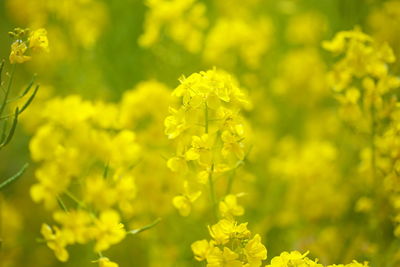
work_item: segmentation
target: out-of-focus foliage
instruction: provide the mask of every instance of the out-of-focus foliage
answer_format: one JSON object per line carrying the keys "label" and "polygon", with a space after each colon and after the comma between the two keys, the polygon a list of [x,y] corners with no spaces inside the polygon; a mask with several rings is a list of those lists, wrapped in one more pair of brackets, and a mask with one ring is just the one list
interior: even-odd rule
{"label": "out-of-focus foliage", "polygon": [[294,266],[395,267],[400,265],[400,103],[398,99],[400,84],[400,0],[352,0],[276,0],[133,0],[115,1],[93,0],[5,0],[0,3],[0,57],[5,59],[0,92],[0,144],[0,161],[0,266],[144,266],[273,267]]}

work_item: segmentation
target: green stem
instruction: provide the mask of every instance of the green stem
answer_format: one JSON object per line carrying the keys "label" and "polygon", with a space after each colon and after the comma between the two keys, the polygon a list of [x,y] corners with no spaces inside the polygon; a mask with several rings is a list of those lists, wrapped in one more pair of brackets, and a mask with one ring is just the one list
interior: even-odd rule
{"label": "green stem", "polygon": [[208,179],[210,192],[210,198],[211,198],[213,214],[214,214],[215,218],[218,218],[216,207],[217,209],[217,206],[216,196],[213,179],[212,175],[213,175],[214,166],[212,163]]}
{"label": "green stem", "polygon": [[16,180],[17,179],[22,176],[23,172],[24,173],[28,166],[27,162],[21,169],[20,171],[13,176],[9,178],[0,184],[0,190],[1,190],[9,184]]}
{"label": "green stem", "polygon": [[68,210],[64,202],[63,201],[60,196],[57,196],[57,200],[60,206],[63,210],[63,211],[68,212]]}
{"label": "green stem", "polygon": [[131,230],[126,233],[134,235],[147,230],[152,228],[158,224],[161,220],[161,218],[157,218],[155,221],[150,224],[137,229]]}
{"label": "green stem", "polygon": [[208,106],[206,101],[205,104],[205,132],[207,135],[208,131],[208,122],[209,124],[208,119]]}
{"label": "green stem", "polygon": [[4,98],[2,103],[0,107],[0,116],[2,115],[5,109],[10,91],[14,75],[15,71],[15,64],[13,64],[12,67],[11,73],[8,82],[7,89],[6,89]]}
{"label": "green stem", "polygon": [[226,195],[229,195],[232,189],[234,180],[236,175],[236,167],[235,170],[234,168],[228,178],[228,183],[226,193]]}
{"label": "green stem", "polygon": [[370,138],[371,154],[371,159],[372,177],[372,181],[375,186],[376,182],[376,149],[375,145],[376,125],[376,113],[374,105],[374,98],[372,98],[370,111],[371,119],[371,134]]}
{"label": "green stem", "polygon": [[[210,172],[208,178],[209,187],[210,191],[210,196],[212,204],[212,207],[213,213],[216,219],[218,218],[217,209],[216,211],[217,205],[216,196],[213,179],[212,175],[213,175],[214,168],[214,164],[212,163]],[[204,110],[205,123],[204,128],[205,126],[205,134],[208,134],[208,128],[209,124],[208,115],[208,106],[206,101],[205,104],[205,112]]]}
{"label": "green stem", "polygon": [[75,202],[81,207],[85,207],[85,204],[76,197],[70,192],[67,190],[65,190],[64,193]]}

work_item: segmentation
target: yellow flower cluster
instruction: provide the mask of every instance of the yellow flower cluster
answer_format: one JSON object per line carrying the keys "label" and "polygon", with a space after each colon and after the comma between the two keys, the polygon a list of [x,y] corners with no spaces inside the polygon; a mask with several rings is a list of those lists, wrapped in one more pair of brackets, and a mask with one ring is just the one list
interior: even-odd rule
{"label": "yellow flower cluster", "polygon": [[[62,23],[67,29],[53,26],[50,30],[53,35],[64,39],[66,34],[71,34],[73,39],[81,46],[88,48],[94,45],[97,40],[100,36],[106,24],[108,17],[105,4],[101,1],[95,0],[48,0],[44,1],[40,0],[34,0],[27,2],[23,0],[7,0],[6,4],[12,16],[17,20],[19,24],[26,25],[33,27],[43,27],[51,21],[55,20]],[[53,42],[58,49],[66,44],[60,44],[56,38]]]}
{"label": "yellow flower cluster", "polygon": [[205,41],[205,47],[203,56],[205,61],[214,64],[223,65],[227,67],[233,67],[243,63],[250,68],[254,69],[259,67],[265,54],[269,48],[271,42],[272,28],[272,23],[267,17],[260,17],[262,18],[251,20],[251,21],[238,18],[220,18],[210,30]]}
{"label": "yellow flower cluster", "polygon": [[[196,73],[180,79],[180,85],[173,91],[173,95],[181,100],[181,105],[176,108],[170,107],[170,115],[165,120],[165,133],[176,142],[176,154],[168,160],[167,164],[170,169],[185,178],[184,186],[185,192],[181,195],[174,198],[173,202],[183,216],[187,216],[190,212],[192,203],[201,195],[202,190],[196,190],[208,183],[212,187],[216,174],[220,175],[234,169],[244,159],[246,152],[246,141],[245,123],[239,112],[244,107],[249,107],[250,103],[243,91],[238,86],[236,81],[227,73],[215,69],[204,72]],[[192,178],[188,173],[193,174]]]}
{"label": "yellow flower cluster", "polygon": [[389,75],[388,71],[387,64],[395,62],[395,58],[391,49],[387,44],[380,45],[374,42],[373,39],[356,28],[352,31],[345,31],[337,33],[333,40],[323,42],[323,47],[327,50],[337,55],[343,55],[342,59],[336,63],[330,75],[331,84],[334,90],[339,92],[346,88],[350,87],[351,83],[356,79],[361,79],[367,76],[380,80],[390,81],[392,77]]}
{"label": "yellow flower cluster", "polygon": [[85,244],[95,239],[94,251],[101,252],[108,249],[112,245],[120,242],[125,237],[126,233],[123,225],[117,212],[110,210],[104,211],[100,213],[99,218],[92,218],[95,216],[88,212],[80,210],[76,210],[74,211],[65,212],[59,211],[54,214],[54,218],[62,227],[61,229],[56,226],[51,227],[45,223],[42,226],[41,232],[49,248],[53,250],[57,258],[61,261],[67,261],[69,256],[66,246],[73,244]]}
{"label": "yellow flower cluster", "polygon": [[343,58],[335,64],[330,76],[334,90],[340,93],[337,97],[342,106],[342,114],[350,118],[356,129],[363,133],[367,133],[368,138],[362,142],[359,147],[361,158],[359,171],[365,184],[368,188],[358,200],[355,207],[358,212],[363,212],[371,216],[382,225],[390,218],[384,214],[375,215],[376,211],[388,207],[393,218],[395,235],[400,237],[400,193],[398,189],[399,147],[399,103],[396,96],[396,91],[400,86],[400,78],[390,73],[389,64],[395,62],[395,57],[390,47],[386,44],[380,45],[371,37],[356,29],[355,30],[338,33],[332,41],[323,43],[325,48],[335,53],[344,54]]}
{"label": "yellow flower cluster", "polygon": [[[383,96],[392,91],[400,86],[400,80],[389,73],[388,64],[392,63],[396,60],[391,48],[386,44],[378,44],[373,39],[356,28],[356,30],[340,32],[335,36],[333,40],[324,42],[323,47],[327,50],[337,55],[343,55],[341,59],[333,66],[333,70],[329,73],[329,77],[330,84],[335,92],[337,92],[337,98],[342,105],[342,112],[345,118],[354,121],[358,120],[363,121],[360,117],[363,113],[367,116],[381,116],[384,114],[370,114],[371,109],[375,113],[382,110]],[[363,108],[360,108],[360,103],[362,99]],[[361,128],[366,126],[362,124]]]}
{"label": "yellow flower cluster", "polygon": [[128,129],[132,129],[136,134],[136,139],[144,152],[141,156],[140,162],[133,170],[137,178],[136,182],[138,190],[137,195],[138,200],[134,207],[136,218],[151,216],[147,220],[167,214],[172,211],[175,211],[172,205],[164,205],[170,202],[172,192],[176,192],[180,185],[180,181],[175,179],[170,179],[171,173],[162,157],[170,151],[169,144],[169,140],[165,137],[163,124],[169,105],[175,102],[175,97],[171,96],[171,89],[162,83],[154,80],[140,82],[131,90],[126,91],[123,95],[119,105],[121,127]]}
{"label": "yellow flower cluster", "polygon": [[[336,168],[337,152],[334,146],[328,142],[320,141],[307,142],[300,147],[293,138],[285,138],[278,143],[278,154],[271,159],[269,168],[272,174],[278,179],[282,179],[288,187],[282,206],[276,217],[271,220],[276,223],[282,225],[291,224],[306,218],[311,221],[337,218],[343,214],[348,200],[346,195],[336,194],[335,192],[343,190],[343,186],[340,185],[340,177]],[[329,195],[329,198],[325,198],[324,195]]]}
{"label": "yellow flower cluster", "polygon": [[[216,224],[209,227],[209,232],[212,238],[210,241],[204,239],[194,242],[191,246],[194,256],[197,261],[207,261],[207,267],[229,267],[233,266],[242,267],[258,267],[262,265],[262,261],[267,259],[267,250],[261,242],[261,238],[259,234],[254,235],[251,239],[251,233],[247,228],[247,223],[238,224],[235,220],[222,219]],[[318,260],[312,260],[307,257],[308,252],[303,254],[297,251],[290,252],[282,252],[279,256],[273,257],[268,265],[264,267],[325,267],[369,267],[368,262],[362,263],[355,261],[349,264],[331,265],[325,265],[318,263]]]}
{"label": "yellow flower cluster", "polygon": [[11,64],[20,64],[25,62],[31,60],[30,52],[34,53],[47,52],[49,51],[49,47],[48,43],[47,32],[45,29],[41,28],[40,29],[32,31],[28,29],[15,29],[15,31],[9,34],[16,39],[12,44],[10,53],[9,58]]}
{"label": "yellow flower cluster", "polygon": [[[232,119],[219,121],[218,110],[224,102],[232,105],[237,114],[241,107],[245,107],[251,104],[244,97],[243,93],[227,83],[225,73],[220,74],[215,70],[193,74],[186,79],[182,79],[180,85],[174,90],[173,95],[181,98],[182,104],[178,109],[169,108],[172,115],[165,119],[166,133],[170,139],[175,139],[177,143],[177,155],[168,160],[168,165],[172,170],[183,174],[185,178],[184,185],[185,193],[173,199],[173,203],[183,216],[187,216],[191,211],[193,202],[200,197],[202,191],[195,183],[206,184],[208,179],[211,196],[211,202],[216,202],[215,198],[213,174],[234,168],[244,159],[244,149],[239,153],[235,150],[224,150],[226,146],[224,136],[226,131],[233,135],[243,138],[243,119],[237,120]],[[296,214],[314,220],[332,216],[331,210],[336,208],[337,211],[333,217],[340,215],[344,201],[341,197],[329,199],[330,203],[320,203],[325,194],[334,195],[338,183],[336,171],[331,166],[336,157],[336,152],[333,146],[325,142],[317,142],[309,144],[304,150],[299,152],[289,140],[283,146],[283,159],[276,158],[271,164],[276,172],[280,171],[291,185],[287,198],[290,202],[283,207],[281,216],[276,220],[280,223],[289,223],[300,220],[289,217]],[[238,224],[234,217],[244,215],[244,208],[238,204],[237,199],[240,195],[227,194],[219,203],[219,210],[220,220],[208,228],[212,240],[201,240],[194,242],[191,246],[195,259],[199,261],[207,261],[207,267],[240,266],[261,266],[263,260],[267,259],[267,250],[261,242],[261,236],[257,234],[253,236],[247,228],[247,223]],[[284,253],[272,259],[269,267],[288,266],[308,266],[323,267],[323,265],[309,259],[298,252]],[[355,262],[344,266],[367,266],[367,263],[361,264]],[[197,174],[197,180],[193,181],[190,174],[194,169]],[[232,162],[224,160],[227,155],[236,156]],[[333,207],[328,213],[324,212],[327,206]],[[301,198],[305,198],[304,202],[298,202]],[[294,207],[291,214],[290,206]],[[310,166],[306,170],[303,166]],[[300,208],[304,213],[299,213]],[[308,192],[304,197],[304,191]],[[243,149],[242,145],[238,146]]]}
{"label": "yellow flower cluster", "polygon": [[35,173],[38,182],[31,187],[31,196],[34,201],[43,203],[47,209],[52,211],[54,220],[60,225],[51,227],[46,224],[42,226],[42,233],[48,245],[55,253],[59,260],[66,261],[68,257],[66,246],[73,244],[85,244],[95,240],[94,251],[99,252],[106,250],[112,245],[118,243],[125,237],[126,233],[121,222],[121,215],[128,219],[133,211],[133,200],[136,194],[136,186],[132,169],[139,159],[140,149],[135,140],[135,135],[132,131],[119,127],[119,111],[116,105],[99,102],[95,103],[83,100],[77,96],[71,96],[64,98],[54,98],[45,103],[41,114],[39,128],[30,142],[31,158],[40,164]]}
{"label": "yellow flower cluster", "polygon": [[[330,1],[194,0],[109,1],[101,0],[5,0],[6,20],[39,30],[17,29],[10,33],[13,39],[9,61],[25,74],[32,70],[45,73],[40,91],[33,80],[21,94],[10,93],[14,71],[0,75],[0,110],[0,139],[10,141],[18,121],[31,136],[29,147],[32,164],[23,166],[27,182],[19,182],[3,191],[3,176],[8,177],[25,157],[13,158],[17,153],[12,147],[2,150],[1,158],[12,158],[9,164],[0,165],[0,215],[6,219],[0,232],[1,262],[8,266],[20,266],[32,261],[39,266],[64,264],[84,266],[91,262],[101,267],[135,266],[280,267],[349,267],[398,266],[400,261],[400,140],[399,63],[395,61],[399,53],[400,0],[369,1],[359,9],[354,10],[352,1]],[[321,41],[334,29],[352,27],[352,19],[359,21],[368,34],[358,28],[339,32],[329,41]],[[51,54],[28,64],[14,65],[32,60],[35,54],[49,51],[48,35],[51,40]],[[19,115],[20,106],[24,110],[30,103],[29,112]],[[330,63],[328,52],[336,56]],[[255,231],[250,232],[247,225],[253,225]],[[337,260],[349,264],[331,264]],[[337,18],[338,11],[347,19]],[[0,71],[8,67],[3,61]],[[44,207],[39,212],[34,205]]]}
{"label": "yellow flower cluster", "polygon": [[288,26],[286,32],[286,38],[292,43],[298,44],[311,45],[316,44],[320,42],[323,34],[327,29],[327,23],[326,19],[322,14],[315,12],[304,12],[296,15],[290,18]]}
{"label": "yellow flower cluster", "polygon": [[[391,122],[387,127],[384,132],[376,136],[376,158],[375,167],[379,174],[383,174],[383,187],[380,193],[385,195],[390,203],[391,203],[393,215],[393,221],[395,225],[394,232],[395,236],[400,238],[400,203],[399,176],[398,178],[400,159],[399,151],[400,145],[400,112],[397,108],[393,113],[391,117]],[[396,105],[399,105],[398,101]]]}
{"label": "yellow flower cluster", "polygon": [[[317,260],[314,261],[305,256],[309,253],[302,254],[296,250],[291,252],[284,252],[277,256],[272,259],[270,264],[264,267],[307,267],[323,267],[325,265],[319,264]],[[369,267],[368,263],[358,263],[356,260],[351,263],[347,264],[343,264],[335,265],[337,264],[330,265],[326,265],[326,267]]]}
{"label": "yellow flower cluster", "polygon": [[194,242],[191,247],[197,261],[207,260],[207,267],[224,267],[233,266],[238,267],[242,266],[255,267],[261,266],[263,260],[267,259],[267,251],[265,247],[261,242],[261,237],[257,234],[251,237],[251,233],[247,228],[247,223],[238,224],[235,220],[222,219],[216,224],[209,227],[209,233],[213,239],[211,241],[203,240]]}
{"label": "yellow flower cluster", "polygon": [[[400,28],[400,1],[396,0],[384,1],[381,5],[376,6],[367,17],[367,26],[371,29],[373,37],[378,41],[387,42],[391,45],[397,55],[399,51],[398,45],[400,41],[399,37],[397,33]],[[390,27],[386,26],[390,24]]]}
{"label": "yellow flower cluster", "polygon": [[[288,52],[282,60],[279,66],[279,74],[274,80],[272,86],[275,94],[283,95],[296,104],[302,103],[300,104],[310,105],[314,104],[324,96],[328,94],[326,78],[326,67],[318,51],[314,48],[299,48]],[[305,65],[309,67],[304,68]]]}
{"label": "yellow flower cluster", "polygon": [[163,34],[167,35],[170,38],[177,43],[181,45],[188,51],[192,53],[199,52],[202,46],[203,38],[203,31],[209,22],[205,16],[206,6],[202,3],[196,0],[148,0],[146,3],[149,9],[146,15],[144,26],[144,32],[139,39],[139,44],[144,47],[150,47],[156,44]]}
{"label": "yellow flower cluster", "polygon": [[2,234],[2,259],[1,263],[5,266],[12,266],[15,262],[15,258],[21,256],[21,252],[13,249],[18,246],[19,234],[25,226],[22,218],[22,214],[18,212],[18,210],[13,203],[11,203],[3,198],[2,195],[0,199],[1,203],[1,208],[0,213],[3,218],[7,218],[2,220],[2,232],[6,234]]}

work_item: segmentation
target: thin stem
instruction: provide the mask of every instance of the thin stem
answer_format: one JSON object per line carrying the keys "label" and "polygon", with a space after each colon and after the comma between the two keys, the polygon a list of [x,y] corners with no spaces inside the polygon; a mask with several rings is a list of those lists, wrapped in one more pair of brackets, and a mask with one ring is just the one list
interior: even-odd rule
{"label": "thin stem", "polygon": [[[216,196],[213,179],[212,175],[213,175],[214,168],[214,164],[212,163],[210,172],[208,178],[209,187],[210,191],[210,198],[211,198],[213,214],[214,214],[215,218],[218,218],[217,210],[216,209],[217,205]],[[208,116],[208,106],[206,101],[205,103],[205,108],[204,112],[205,122],[204,126],[205,128],[205,134],[208,134],[209,123]]]}
{"label": "thin stem", "polygon": [[15,114],[13,113],[11,114],[7,114],[3,116],[0,117],[0,121],[3,120],[8,119],[12,117],[14,117]]}
{"label": "thin stem", "polygon": [[229,195],[232,189],[234,180],[236,175],[236,167],[235,170],[234,168],[228,178],[228,182],[227,186],[226,195]]}
{"label": "thin stem", "polygon": [[374,105],[374,98],[372,98],[370,110],[371,120],[371,133],[370,137],[371,155],[371,159],[372,177],[372,181],[374,185],[376,182],[376,149],[375,145],[376,125],[376,113]]}
{"label": "thin stem", "polygon": [[80,206],[83,207],[85,207],[85,204],[76,197],[70,192],[67,190],[65,190],[64,193],[75,202]]}
{"label": "thin stem", "polygon": [[134,235],[147,230],[152,228],[158,224],[161,220],[161,218],[158,218],[153,222],[140,228],[128,231],[128,234],[132,234]]}
{"label": "thin stem", "polygon": [[103,178],[106,179],[108,177],[109,169],[109,162],[107,162],[104,168],[103,174]]}
{"label": "thin stem", "polygon": [[59,195],[58,197],[57,195],[57,200],[61,208],[66,212],[68,212],[68,210],[65,204]]}
{"label": "thin stem", "polygon": [[216,207],[217,209],[217,205],[216,196],[214,185],[213,178],[214,163],[213,165],[212,163],[211,168],[208,178],[210,192],[210,196],[212,204],[212,208],[215,218],[218,218]]}
{"label": "thin stem", "polygon": [[234,180],[235,180],[236,174],[236,170],[242,165],[244,165],[247,158],[250,153],[252,146],[251,146],[243,159],[244,160],[239,160],[236,164],[236,165],[232,170],[231,174],[228,178],[228,182],[227,186],[226,195],[230,194],[230,193],[232,189]]}
{"label": "thin stem", "polygon": [[23,176],[22,175],[26,170],[28,166],[27,162],[21,169],[20,171],[13,176],[9,178],[0,184],[0,190],[1,190],[8,185],[19,178],[19,177]]}
{"label": "thin stem", "polygon": [[206,101],[205,104],[205,132],[207,135],[208,131],[208,122],[209,124],[208,117],[208,106]]}
{"label": "thin stem", "polygon": [[7,89],[6,89],[4,98],[2,103],[0,107],[0,117],[3,114],[5,107],[7,103],[8,98],[10,91],[13,79],[15,71],[15,64],[13,64],[12,67],[11,73],[8,82]]}

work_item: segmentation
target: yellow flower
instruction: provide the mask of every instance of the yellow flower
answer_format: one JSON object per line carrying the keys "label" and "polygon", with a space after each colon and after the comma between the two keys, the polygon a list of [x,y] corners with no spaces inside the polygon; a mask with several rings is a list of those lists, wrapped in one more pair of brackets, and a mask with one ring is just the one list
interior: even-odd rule
{"label": "yellow flower", "polygon": [[237,202],[237,197],[234,195],[230,194],[225,197],[224,200],[219,203],[219,210],[221,214],[222,217],[232,218],[234,216],[240,216],[244,214],[244,209],[243,207],[238,205]]}
{"label": "yellow flower", "polygon": [[326,50],[335,53],[340,53],[344,51],[346,43],[346,39],[345,39],[347,35],[345,32],[340,32],[335,36],[333,40],[329,41],[325,41],[322,43],[322,47]]}
{"label": "yellow flower", "polygon": [[116,192],[117,203],[119,204],[119,208],[125,213],[128,214],[132,213],[133,207],[133,200],[136,196],[137,190],[135,182],[135,178],[131,175],[127,174],[116,174],[113,179],[114,179],[116,184],[115,185],[114,191]]}
{"label": "yellow flower", "polygon": [[286,33],[287,39],[291,42],[297,44],[314,44],[320,41],[322,36],[326,32],[327,28],[326,18],[322,14],[315,12],[305,12],[298,15],[292,16],[289,22]]}
{"label": "yellow flower", "polygon": [[67,244],[67,240],[65,238],[64,234],[56,227],[54,227],[54,233],[53,231],[49,225],[45,224],[43,224],[41,229],[41,233],[45,239],[49,248],[53,250],[58,260],[65,262],[68,260],[69,256],[68,251],[64,248]]}
{"label": "yellow flower", "polygon": [[244,252],[246,256],[247,260],[250,265],[248,266],[256,267],[261,265],[262,260],[265,260],[267,257],[267,251],[265,247],[261,242],[261,238],[259,234],[256,234],[246,245],[244,249]]}
{"label": "yellow flower", "polygon": [[181,216],[187,216],[190,214],[192,206],[192,203],[188,197],[184,196],[175,196],[172,201],[175,208],[177,208]]}
{"label": "yellow flower", "polygon": [[131,131],[127,130],[122,130],[116,135],[114,137],[111,142],[110,157],[110,162],[111,166],[119,166],[128,168],[132,166],[137,160],[140,152],[140,146],[135,142],[136,137],[135,133]]}
{"label": "yellow flower", "polygon": [[250,232],[247,228],[247,223],[244,223],[237,225],[237,222],[230,220],[226,219],[222,219],[216,224],[208,227],[211,237],[215,240],[216,244],[224,244],[229,243],[230,239],[237,238],[241,239],[250,237]]}
{"label": "yellow flower", "polygon": [[16,63],[20,64],[30,60],[32,58],[29,56],[25,55],[26,51],[27,51],[27,47],[26,43],[20,40],[16,40],[11,46],[11,52],[9,58],[11,64],[16,64]]}
{"label": "yellow flower", "polygon": [[196,0],[149,0],[145,2],[149,9],[147,13],[146,13],[144,25],[144,32],[139,39],[139,45],[143,47],[150,47],[159,42],[160,36],[165,36],[170,38],[177,43],[182,45],[188,52],[196,53],[200,51],[203,39],[203,29],[207,26],[208,22],[205,14],[206,8],[205,4]]}
{"label": "yellow flower", "polygon": [[245,66],[255,70],[260,67],[263,58],[270,46],[272,38],[273,26],[271,21],[268,17],[252,18],[229,18],[223,16],[219,18],[209,32],[205,42],[205,47],[203,55],[204,58],[208,63],[222,65],[232,68],[240,62],[245,64]]}
{"label": "yellow flower", "polygon": [[191,147],[185,154],[186,161],[187,160],[199,160],[200,163],[204,163],[205,164],[210,162],[211,158],[211,150],[213,143],[213,141],[208,134],[203,134],[201,137],[197,136],[193,136],[192,139]]}
{"label": "yellow flower", "polygon": [[173,157],[168,160],[167,163],[168,168],[174,172],[185,174],[188,170],[188,167],[185,158],[184,158],[180,156],[175,156],[177,157]]}
{"label": "yellow flower", "polygon": [[207,256],[207,267],[239,267],[243,266],[241,262],[239,260],[239,255],[228,248],[226,247],[223,248],[223,252],[219,247],[214,247]]}
{"label": "yellow flower", "polygon": [[169,107],[169,111],[171,115],[166,118],[164,122],[165,128],[165,134],[169,136],[168,137],[169,139],[173,139],[180,135],[187,127],[186,118],[185,113],[183,109],[176,110],[176,109]]}
{"label": "yellow flower", "polygon": [[181,216],[187,216],[190,214],[192,207],[192,203],[198,199],[201,196],[202,192],[200,191],[192,191],[187,181],[185,181],[184,184],[184,194],[183,194],[179,196],[175,196],[172,201],[175,208],[177,208]]}
{"label": "yellow flower", "polygon": [[207,258],[208,266],[233,266],[256,267],[261,266],[263,260],[267,259],[267,251],[265,247],[261,242],[261,237],[257,233],[251,240],[250,237],[251,233],[247,228],[247,223],[237,224],[237,222],[232,220],[222,219],[216,224],[208,228],[213,241],[202,240],[194,242],[191,247],[197,261],[202,261]]}
{"label": "yellow flower", "polygon": [[85,186],[84,197],[85,202],[93,204],[96,209],[103,210],[107,209],[111,207],[116,203],[117,199],[117,193],[110,185],[107,180],[102,177],[102,175],[95,175],[87,178],[85,182]]}
{"label": "yellow flower", "polygon": [[63,226],[62,231],[69,243],[73,243],[77,242],[83,244],[89,241],[90,237],[89,232],[89,226],[92,220],[90,215],[86,211],[80,210],[71,210],[68,212],[58,211],[54,213],[53,218],[59,223]]}
{"label": "yellow flower", "polygon": [[39,181],[31,187],[30,192],[33,201],[38,202],[43,202],[48,210],[57,207],[57,196],[61,194],[68,186],[70,181],[67,177],[63,174],[58,166],[54,164],[47,164],[36,170],[35,175]]}
{"label": "yellow flower", "polygon": [[126,233],[124,229],[124,225],[120,222],[120,218],[119,214],[115,211],[111,210],[106,210],[108,211],[104,211],[100,214],[100,218],[95,221],[95,226],[91,229],[91,233],[96,241],[94,250],[98,252],[106,250],[112,245],[118,243],[125,237]]}
{"label": "yellow flower", "polygon": [[29,39],[29,48],[32,49],[33,52],[48,52],[49,50],[48,43],[47,32],[45,29],[41,28],[37,30],[31,32],[28,41]]}
{"label": "yellow flower", "polygon": [[374,205],[374,201],[371,198],[367,197],[363,196],[365,197],[360,197],[357,201],[355,205],[355,210],[356,212],[367,213],[371,211]]}
{"label": "yellow flower", "polygon": [[207,240],[201,240],[194,242],[191,246],[191,248],[195,256],[195,259],[198,261],[202,261],[206,259],[208,254],[213,248],[214,247],[212,242],[208,242]]}
{"label": "yellow flower", "polygon": [[294,251],[289,253],[287,252],[283,252],[278,256],[274,257],[271,261],[270,265],[265,266],[268,267],[280,267],[299,266],[322,267],[324,267],[322,265],[315,262],[306,257],[308,253],[302,254],[298,251]]}
{"label": "yellow flower", "polygon": [[367,267],[370,265],[366,262],[362,263],[356,262],[358,261],[353,261],[352,263],[346,264],[342,264],[337,265],[335,264],[326,266],[329,267]]}
{"label": "yellow flower", "polygon": [[222,154],[225,158],[232,154],[236,156],[238,159],[243,160],[245,155],[243,142],[242,144],[243,137],[239,136],[228,131],[224,131],[221,136],[221,138],[224,143],[224,145],[222,149]]}
{"label": "yellow flower", "polygon": [[101,257],[97,262],[99,263],[99,267],[117,267],[120,266],[116,263],[111,261],[106,257]]}

